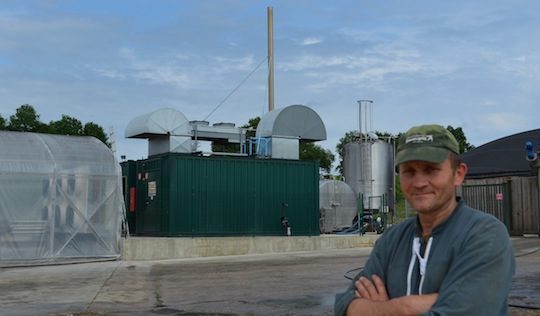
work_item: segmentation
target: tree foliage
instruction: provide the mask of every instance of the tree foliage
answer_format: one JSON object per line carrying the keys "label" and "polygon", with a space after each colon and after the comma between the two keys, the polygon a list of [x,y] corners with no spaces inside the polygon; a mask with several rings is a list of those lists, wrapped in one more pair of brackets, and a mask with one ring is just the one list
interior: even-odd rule
{"label": "tree foliage", "polygon": [[16,113],[10,117],[9,121],[7,124],[6,128],[11,131],[40,132],[44,132],[47,130],[46,125],[39,120],[39,116],[33,107],[29,104],[25,104],[16,109]]}
{"label": "tree foliage", "polygon": [[255,137],[256,135],[256,131],[257,127],[260,122],[261,119],[258,115],[257,117],[249,119],[247,124],[245,124],[241,127],[247,129],[246,136],[248,138]]}
{"label": "tree foliage", "polygon": [[84,125],[83,130],[83,135],[90,136],[92,136],[98,139],[103,142],[103,143],[108,144],[108,137],[103,128],[97,124],[92,122],[89,122]]}
{"label": "tree foliage", "polygon": [[319,161],[319,167],[325,171],[329,174],[332,168],[332,164],[335,159],[335,157],[330,150],[322,148],[322,147],[311,142],[300,142],[300,159],[305,161],[314,160]]}
{"label": "tree foliage", "polygon": [[461,154],[474,148],[474,146],[467,142],[467,139],[461,127],[455,128],[449,125],[448,127],[447,125],[447,130],[451,132],[454,136],[458,142],[459,146],[460,154]]}
{"label": "tree foliage", "polygon": [[10,117],[7,123],[0,115],[0,129],[5,130],[27,132],[33,132],[80,136],[92,136],[97,138],[108,146],[108,138],[102,127],[92,122],[87,123],[83,126],[81,121],[73,117],[63,114],[60,120],[56,121],[51,121],[48,125],[40,121],[40,117],[32,105],[26,104],[16,109],[16,113]]}
{"label": "tree foliage", "polygon": [[50,133],[56,134],[69,135],[80,136],[84,135],[83,132],[83,126],[80,120],[63,114],[61,120],[55,121],[51,121],[49,124],[49,129]]}
{"label": "tree foliage", "polygon": [[[220,142],[214,141],[211,145],[212,151],[215,152],[236,153],[240,153],[240,145],[236,143]],[[250,139],[250,138],[255,136],[257,127],[260,121],[260,117],[250,118],[248,122],[240,127],[246,129],[246,139]]]}

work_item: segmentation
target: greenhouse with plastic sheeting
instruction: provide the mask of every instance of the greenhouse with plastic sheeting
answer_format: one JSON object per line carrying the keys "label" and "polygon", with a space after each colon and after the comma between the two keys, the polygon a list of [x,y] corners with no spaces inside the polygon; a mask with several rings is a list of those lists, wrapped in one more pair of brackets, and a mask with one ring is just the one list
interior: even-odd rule
{"label": "greenhouse with plastic sheeting", "polygon": [[119,258],[122,220],[124,211],[121,182],[121,170],[111,150],[99,140],[93,137],[70,136],[17,132],[0,131],[0,266],[89,261]]}

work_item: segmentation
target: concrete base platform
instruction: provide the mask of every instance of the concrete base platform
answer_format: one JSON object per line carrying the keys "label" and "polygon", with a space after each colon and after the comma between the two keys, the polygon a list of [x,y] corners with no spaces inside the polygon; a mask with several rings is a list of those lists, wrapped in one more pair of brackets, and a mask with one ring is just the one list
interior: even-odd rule
{"label": "concrete base platform", "polygon": [[371,247],[380,235],[368,234],[363,236],[353,235],[331,235],[309,236],[261,236],[231,237],[180,237],[176,238],[162,237],[130,237],[123,240],[123,260],[156,260],[223,256],[257,254],[291,252],[367,247]]}

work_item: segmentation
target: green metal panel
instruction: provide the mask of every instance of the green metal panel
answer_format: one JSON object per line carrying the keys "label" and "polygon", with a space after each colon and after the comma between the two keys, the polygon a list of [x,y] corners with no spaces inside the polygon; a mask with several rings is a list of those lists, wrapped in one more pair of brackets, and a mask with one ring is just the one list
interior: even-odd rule
{"label": "green metal panel", "polygon": [[[260,159],[241,157],[200,157],[178,154],[167,154],[137,163],[139,171],[149,173],[146,180],[138,181],[144,200],[141,209],[137,211],[138,220],[137,231],[143,234],[162,235],[281,235],[287,232],[281,224],[280,218],[286,215],[291,226],[293,235],[319,235],[319,208],[318,163],[301,161]],[[157,181],[157,192],[153,199],[148,198],[148,180]]]}

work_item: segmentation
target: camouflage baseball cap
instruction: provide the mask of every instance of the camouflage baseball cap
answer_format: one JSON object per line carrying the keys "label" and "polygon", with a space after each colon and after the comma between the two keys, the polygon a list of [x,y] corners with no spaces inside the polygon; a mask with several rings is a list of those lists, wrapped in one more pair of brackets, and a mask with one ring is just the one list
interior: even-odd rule
{"label": "camouflage baseball cap", "polygon": [[407,161],[418,160],[436,163],[442,163],[448,156],[449,151],[459,154],[459,146],[457,141],[453,135],[445,127],[438,125],[421,125],[413,127],[401,136],[398,142],[395,161],[395,166]]}

